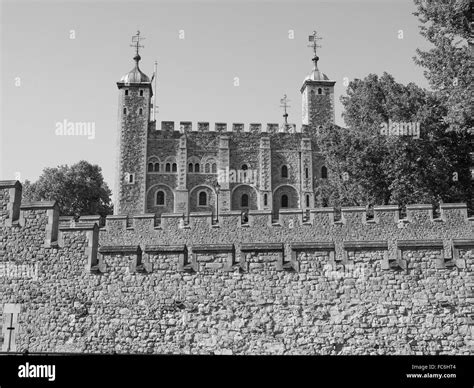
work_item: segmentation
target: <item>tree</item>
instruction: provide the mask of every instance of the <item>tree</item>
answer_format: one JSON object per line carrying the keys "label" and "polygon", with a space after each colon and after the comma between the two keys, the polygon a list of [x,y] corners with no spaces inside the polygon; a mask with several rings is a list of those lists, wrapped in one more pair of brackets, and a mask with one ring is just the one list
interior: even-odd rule
{"label": "tree", "polygon": [[421,23],[420,32],[434,47],[426,51],[417,49],[417,55],[414,59],[416,63],[426,69],[424,73],[430,84],[447,110],[444,120],[448,125],[448,130],[461,131],[468,131],[473,129],[473,109],[472,68],[471,61],[473,43],[470,25],[471,13],[471,7],[470,0],[456,0],[452,1],[440,0],[413,0],[418,10],[414,13]]}
{"label": "tree", "polygon": [[[327,126],[320,129],[316,140],[329,168],[329,178],[322,186],[323,201],[335,206],[346,205],[427,203],[450,202],[467,202],[472,209],[472,191],[469,156],[471,136],[466,132],[447,131],[448,124],[443,120],[447,110],[441,103],[437,95],[422,89],[413,84],[404,85],[397,83],[391,75],[384,73],[380,78],[372,73],[362,80],[356,79],[348,85],[347,95],[341,98],[345,110],[343,117],[350,128],[342,128],[335,126]],[[387,136],[381,133],[381,124],[389,121],[394,122],[419,124],[420,138],[412,136]]]}
{"label": "tree", "polygon": [[56,168],[45,168],[42,174],[37,181],[33,183],[26,181],[23,185],[23,198],[30,201],[43,200],[57,200],[62,215],[71,215],[78,217],[81,215],[93,215],[97,214],[104,216],[108,214],[112,214],[111,196],[111,192],[104,180],[101,172],[101,168],[97,165],[92,165],[86,161],[81,161],[71,166],[63,165]]}

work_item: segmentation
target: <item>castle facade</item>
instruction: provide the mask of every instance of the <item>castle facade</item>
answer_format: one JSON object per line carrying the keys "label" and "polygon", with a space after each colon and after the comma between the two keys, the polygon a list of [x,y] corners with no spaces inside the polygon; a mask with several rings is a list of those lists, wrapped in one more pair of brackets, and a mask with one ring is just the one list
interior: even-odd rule
{"label": "castle facade", "polygon": [[216,215],[226,211],[270,210],[276,215],[281,208],[309,209],[314,207],[319,179],[327,179],[327,169],[315,141],[315,131],[318,126],[334,122],[334,82],[318,69],[318,55],[314,54],[312,72],[305,78],[301,88],[302,102],[302,124],[276,123],[265,124],[217,123],[199,122],[195,125],[188,121],[174,122],[162,121],[160,126],[151,118],[153,92],[151,79],[139,69],[140,56],[137,49],[134,68],[117,82],[119,93],[119,104],[117,150],[115,214],[129,214],[152,213],[158,216],[165,213],[211,212]]}

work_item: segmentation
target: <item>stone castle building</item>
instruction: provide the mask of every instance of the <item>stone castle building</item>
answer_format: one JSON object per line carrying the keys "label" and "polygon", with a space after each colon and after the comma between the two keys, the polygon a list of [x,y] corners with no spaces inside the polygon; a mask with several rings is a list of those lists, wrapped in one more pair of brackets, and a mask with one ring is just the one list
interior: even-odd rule
{"label": "stone castle building", "polygon": [[302,124],[298,126],[294,124],[283,124],[235,124],[199,122],[195,125],[190,122],[182,121],[177,125],[173,122],[161,121],[161,128],[151,116],[153,92],[152,80],[139,69],[140,54],[134,57],[135,67],[117,82],[119,93],[118,144],[115,214],[129,214],[152,213],[158,215],[169,213],[212,212],[216,215],[225,211],[270,210],[276,215],[281,208],[309,209],[315,206],[315,194],[319,180],[327,178],[327,169],[317,148],[314,136],[317,126],[334,122],[334,82],[319,70],[315,43],[314,45],[313,70],[304,80],[301,88],[302,102]]}

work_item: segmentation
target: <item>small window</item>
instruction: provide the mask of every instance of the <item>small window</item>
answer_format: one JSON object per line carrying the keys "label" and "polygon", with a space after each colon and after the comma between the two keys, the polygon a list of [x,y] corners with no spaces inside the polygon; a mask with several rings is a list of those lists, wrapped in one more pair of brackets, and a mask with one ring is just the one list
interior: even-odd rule
{"label": "small window", "polygon": [[160,168],[160,164],[159,163],[155,163],[154,166],[154,170],[155,172],[159,172]]}
{"label": "small window", "polygon": [[178,164],[174,163],[172,165],[172,172],[177,172],[177,165]]}
{"label": "small window", "polygon": [[213,173],[217,173],[217,167],[216,163],[213,163],[211,167],[211,172]]}
{"label": "small window", "polygon": [[206,173],[210,173],[210,165],[211,164],[207,163],[206,162],[204,172]]}
{"label": "small window", "polygon": [[199,173],[200,171],[200,167],[199,163],[195,163],[194,170],[194,172]]}
{"label": "small window", "polygon": [[125,91],[125,96],[128,96],[129,95],[129,91],[127,88]]}
{"label": "small window", "polygon": [[284,208],[288,208],[288,197],[285,193],[283,196],[282,194],[281,201],[281,207]]}
{"label": "small window", "polygon": [[139,115],[142,115],[143,113],[143,109],[141,108],[139,108]]}
{"label": "small window", "polygon": [[144,91],[142,90],[140,90],[140,96],[143,97],[144,93]]}
{"label": "small window", "polygon": [[154,167],[153,163],[148,163],[148,172],[153,172],[154,168]]}
{"label": "small window", "polygon": [[325,166],[322,166],[321,171],[321,178],[323,179],[327,179],[328,174],[327,169]]}
{"label": "small window", "polygon": [[305,178],[308,179],[309,177],[309,169],[307,168],[305,168]]}
{"label": "small window", "polygon": [[128,183],[133,184],[134,182],[134,174],[128,174]]}
{"label": "small window", "polygon": [[322,89],[320,88],[318,88],[318,94],[321,95],[322,93]]}
{"label": "small window", "polygon": [[123,109],[123,114],[126,115],[127,113],[127,109],[125,106]]}
{"label": "small window", "polygon": [[306,195],[306,207],[309,207],[310,205],[310,196],[308,195]]}
{"label": "small window", "polygon": [[288,169],[286,165],[283,165],[281,168],[281,177],[284,178],[288,178]]}
{"label": "small window", "polygon": [[170,172],[171,170],[171,165],[170,163],[166,163],[165,170],[166,172]]}
{"label": "small window", "polygon": [[203,191],[199,193],[198,201],[198,205],[201,206],[206,206],[207,204],[207,193]]}
{"label": "small window", "polygon": [[264,206],[267,206],[268,202],[268,198],[267,194],[264,194]]}
{"label": "small window", "polygon": [[245,171],[249,169],[248,168],[247,164],[243,164],[241,167],[242,168],[240,169]]}
{"label": "small window", "polygon": [[190,163],[188,165],[188,172],[192,173],[193,171],[193,165],[194,164]]}
{"label": "small window", "polygon": [[165,204],[165,195],[164,191],[161,190],[156,193],[156,205],[159,206],[164,206]]}
{"label": "small window", "polygon": [[249,205],[249,199],[248,194],[243,194],[241,197],[241,207],[248,207]]}

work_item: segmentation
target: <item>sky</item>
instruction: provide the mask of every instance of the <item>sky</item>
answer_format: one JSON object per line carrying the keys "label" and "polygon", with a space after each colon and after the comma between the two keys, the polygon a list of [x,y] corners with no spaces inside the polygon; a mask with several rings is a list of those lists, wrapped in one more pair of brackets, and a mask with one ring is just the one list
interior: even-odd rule
{"label": "sky", "polygon": [[[430,47],[420,34],[412,0],[380,1],[239,1],[83,1],[79,2],[2,0],[0,4],[1,37],[0,82],[0,180],[36,180],[45,168],[86,160],[99,165],[110,188],[114,188],[118,105],[117,81],[134,67],[131,37],[139,30],[144,38],[140,66],[144,73],[152,77],[154,62],[158,61],[157,88],[158,121],[201,121],[234,123],[282,123],[280,100],[286,93],[289,99],[288,122],[301,125],[301,88],[304,78],[312,69],[312,51],[307,46],[308,35],[315,29],[322,38],[318,52],[320,70],[335,82],[336,123],[343,126],[341,98],[345,93],[347,81],[387,71],[400,83],[414,82],[422,87],[429,87],[421,69],[412,60],[416,49]],[[57,130],[65,122],[85,122],[94,127],[94,136],[60,136]]]}

